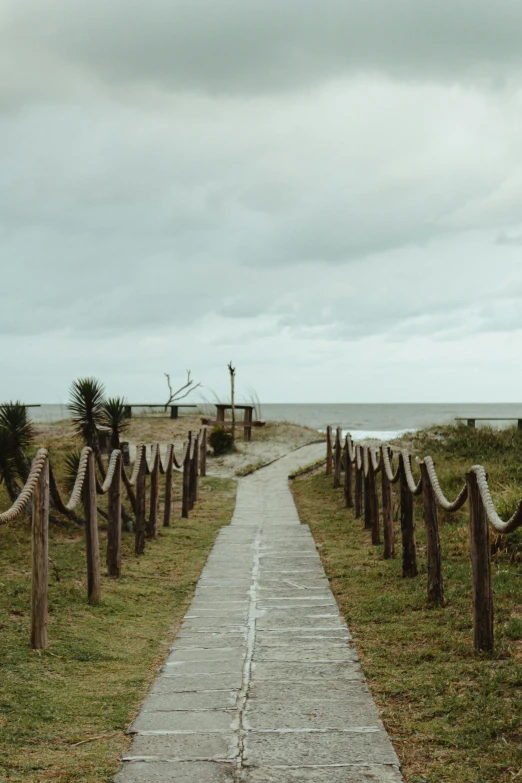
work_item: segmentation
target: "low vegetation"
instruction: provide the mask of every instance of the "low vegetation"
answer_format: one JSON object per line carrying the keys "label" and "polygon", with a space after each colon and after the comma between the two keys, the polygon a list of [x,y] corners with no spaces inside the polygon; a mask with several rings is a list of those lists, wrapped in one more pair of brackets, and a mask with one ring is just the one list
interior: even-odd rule
{"label": "low vegetation", "polygon": [[[381,546],[371,546],[369,532],[362,529],[362,520],[355,520],[353,511],[345,509],[342,489],[332,489],[332,478],[319,469],[292,481],[292,488],[302,521],[311,527],[338,603],[353,633],[365,673],[403,766],[407,783],[511,783],[522,778],[522,639],[521,530],[507,536],[492,535],[495,622],[495,652],[492,657],[474,654],[472,640],[471,589],[467,506],[453,516],[440,512],[441,541],[446,603],[445,607],[428,607],[426,596],[425,543],[421,504],[416,501],[416,529],[420,574],[415,580],[401,578],[399,524],[396,520],[396,559],[383,561]],[[499,511],[505,516],[511,513],[522,492],[522,435],[514,428],[503,431],[457,427],[437,427],[409,437],[407,445],[419,456],[432,455],[446,496],[456,495],[470,466],[479,462],[488,470],[491,489]],[[393,498],[397,520],[397,497]]]}
{"label": "low vegetation", "polygon": [[[31,559],[30,522],[27,516],[0,527],[0,650],[2,675],[0,679],[0,780],[18,783],[61,780],[67,783],[110,782],[118,767],[118,759],[131,741],[125,733],[161,663],[192,597],[198,577],[219,529],[231,520],[235,495],[235,481],[208,477],[200,480],[200,499],[187,520],[180,519],[181,476],[175,473],[174,486],[175,504],[170,528],[160,528],[158,540],[147,542],[145,554],[138,558],[133,555],[134,536],[127,532],[123,534],[122,576],[118,579],[102,578],[102,602],[95,606],[87,604],[84,532],[76,522],[59,516],[51,525],[49,550],[51,570],[49,602],[49,645],[47,651],[32,651],[29,642]],[[48,445],[59,482],[64,486],[67,451],[82,444],[75,442],[69,423],[37,427],[35,442]],[[165,423],[132,419],[128,429],[130,438],[139,430],[140,438],[151,442]],[[105,556],[106,530],[103,517],[99,518],[102,564]],[[0,507],[3,511],[11,504],[4,484],[0,488]],[[187,430],[187,424],[179,420],[169,424],[169,429]]]}

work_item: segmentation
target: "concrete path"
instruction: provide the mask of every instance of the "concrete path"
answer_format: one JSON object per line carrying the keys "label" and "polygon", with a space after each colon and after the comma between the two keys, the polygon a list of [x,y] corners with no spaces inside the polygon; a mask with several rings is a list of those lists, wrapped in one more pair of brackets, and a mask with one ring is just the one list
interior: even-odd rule
{"label": "concrete path", "polygon": [[371,783],[400,783],[398,761],[364,680],[348,630],[339,613],[308,527],[300,524],[287,481],[288,472],[324,454],[323,444],[302,448],[240,482],[232,525],[222,530],[200,578],[193,601],[166,662],[132,728],[136,735],[121,771],[116,777],[117,783],[151,782],[202,783]]}

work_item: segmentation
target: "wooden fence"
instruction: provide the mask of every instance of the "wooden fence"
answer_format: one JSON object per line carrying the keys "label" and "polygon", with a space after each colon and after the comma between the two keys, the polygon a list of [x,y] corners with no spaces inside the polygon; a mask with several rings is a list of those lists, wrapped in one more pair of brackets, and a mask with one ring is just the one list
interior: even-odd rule
{"label": "wooden fence", "polygon": [[[106,560],[108,575],[119,578],[121,569],[121,505],[122,483],[126,487],[135,507],[135,554],[144,554],[146,538],[153,539],[158,537],[160,476],[165,476],[165,497],[162,523],[164,527],[170,526],[173,501],[173,469],[182,470],[181,516],[187,518],[198,499],[199,476],[206,476],[206,429],[202,428],[199,432],[191,431],[185,443],[181,460],[177,460],[173,444],[168,444],[165,463],[161,458],[159,444],[152,444],[149,459],[145,444],[139,444],[131,477],[126,474],[121,450],[113,450],[110,456],[105,480],[101,483],[97,477],[95,455],[92,449],[85,447],[82,451],[73,491],[67,504],[56,493],[56,486],[48,451],[40,448],[33,461],[29,477],[20,494],[10,509],[0,515],[0,523],[12,522],[32,505],[32,587],[31,610],[31,643],[34,650],[47,647],[48,540],[49,536],[50,485],[54,486],[53,500],[58,509],[72,511],[81,500],[84,510],[87,571],[87,593],[89,602],[96,603],[101,599],[100,560],[97,497],[108,493],[108,526]],[[147,476],[150,477],[148,515],[147,510]]]}
{"label": "wooden fence", "polygon": [[[342,442],[342,431],[339,426],[333,439],[330,425],[327,429],[326,474],[333,474],[333,487],[340,487],[344,473],[343,486],[346,506],[354,509],[356,518],[364,517],[364,527],[370,531],[372,544],[381,544],[381,529],[380,508],[382,511],[383,557],[387,559],[394,556],[394,526],[392,496],[393,485],[397,484],[400,501],[400,523],[402,550],[402,573],[404,577],[414,577],[418,574],[414,519],[414,497],[422,497],[427,550],[428,602],[444,605],[444,595],[438,520],[438,508],[451,513],[460,509],[468,502],[470,525],[470,548],[472,583],[474,642],[475,650],[491,652],[494,644],[493,625],[493,597],[491,571],[490,527],[501,533],[510,533],[522,525],[522,499],[510,520],[504,521],[496,513],[484,468],[478,465],[472,466],[465,477],[465,483],[454,501],[449,501],[442,492],[432,458],[428,456],[419,462],[420,478],[416,483],[412,473],[412,457],[407,450],[393,451],[385,442],[376,447],[354,443],[349,433]],[[378,476],[381,481],[381,503],[379,504]],[[393,458],[397,456],[397,468],[393,464]]]}

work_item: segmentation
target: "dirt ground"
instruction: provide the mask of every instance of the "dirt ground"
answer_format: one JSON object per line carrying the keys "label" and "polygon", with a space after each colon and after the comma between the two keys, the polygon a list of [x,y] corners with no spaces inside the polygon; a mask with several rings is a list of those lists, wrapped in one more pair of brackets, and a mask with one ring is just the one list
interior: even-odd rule
{"label": "dirt ground", "polygon": [[[243,431],[239,426],[236,431],[235,451],[227,455],[214,457],[209,447],[207,460],[207,474],[225,477],[234,477],[237,471],[251,465],[258,465],[268,463],[302,446],[322,439],[321,433],[313,429],[287,422],[267,422],[265,426],[253,429],[252,440],[248,442],[243,441]],[[197,430],[202,426],[200,414],[181,414],[179,418],[172,420],[166,413],[148,415],[133,416],[121,440],[129,440],[131,462],[135,458],[136,444],[143,442],[147,444],[159,442],[163,453],[170,442],[175,444],[177,457],[181,456],[183,445],[190,430]],[[36,444],[43,446],[71,443],[71,448],[75,441],[74,431],[69,420],[50,424],[40,424],[36,426]]]}

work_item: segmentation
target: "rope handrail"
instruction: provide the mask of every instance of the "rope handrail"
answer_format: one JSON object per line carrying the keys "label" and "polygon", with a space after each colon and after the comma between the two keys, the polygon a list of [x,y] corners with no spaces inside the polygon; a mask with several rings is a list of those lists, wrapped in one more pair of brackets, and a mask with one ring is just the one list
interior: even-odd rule
{"label": "rope handrail", "polygon": [[109,489],[111,487],[119,457],[121,455],[121,451],[117,449],[114,449],[111,454],[107,471],[106,477],[104,482],[100,489],[100,494],[105,494]]}
{"label": "rope handrail", "polygon": [[407,450],[403,449],[400,452],[404,469],[404,473],[409,490],[412,495],[417,496],[421,494],[422,490],[422,475],[416,484],[411,467],[411,456]]}
{"label": "rope handrail", "polygon": [[384,468],[388,481],[394,484],[398,481],[400,474],[400,467],[399,465],[394,473],[393,468],[392,460],[393,454],[390,458],[390,450],[388,444],[383,444],[381,447],[381,451]]}
{"label": "rope handrail", "polygon": [[433,460],[430,456],[426,456],[423,461],[426,466],[433,491],[438,504],[446,511],[451,513],[460,509],[464,504],[468,497],[467,485],[465,484],[459,493],[456,499],[452,502],[448,500],[441,489],[439,480],[435,468]]}
{"label": "rope handrail", "polygon": [[34,458],[28,478],[20,493],[10,508],[0,515],[0,524],[8,523],[14,520],[17,516],[23,512],[31,499],[42,470],[49,456],[47,448],[40,448]]}
{"label": "rope handrail", "polygon": [[489,523],[493,526],[496,531],[503,533],[511,533],[522,525],[522,497],[519,502],[512,516],[506,521],[502,520],[496,511],[489,488],[486,471],[481,465],[473,465],[470,471],[475,474],[482,501]]}

